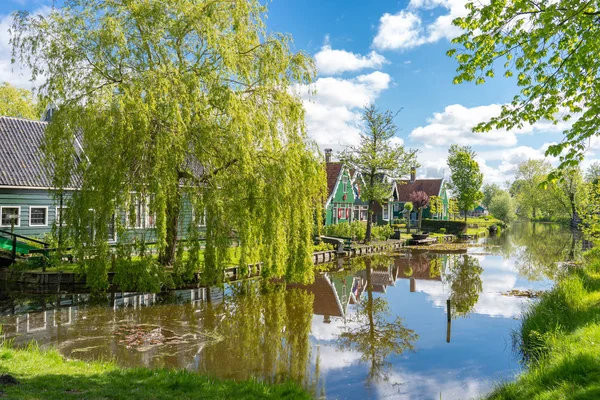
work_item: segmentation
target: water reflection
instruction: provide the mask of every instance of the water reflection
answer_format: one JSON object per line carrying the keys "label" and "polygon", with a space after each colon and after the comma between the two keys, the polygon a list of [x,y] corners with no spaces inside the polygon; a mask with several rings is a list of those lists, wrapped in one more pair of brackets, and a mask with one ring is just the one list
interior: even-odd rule
{"label": "water reflection", "polygon": [[388,360],[389,355],[400,355],[406,351],[414,351],[414,343],[419,337],[414,331],[405,327],[401,317],[391,315],[387,301],[385,297],[374,297],[375,290],[385,292],[386,286],[395,281],[394,273],[397,269],[391,268],[394,264],[394,258],[385,256],[365,259],[365,266],[364,273],[365,281],[363,286],[365,290],[358,298],[357,306],[342,328],[338,338],[339,349],[356,351],[361,354],[360,360],[369,364],[368,382],[383,380],[387,380],[391,364]]}
{"label": "water reflection", "polygon": [[561,268],[555,262],[578,257],[581,242],[567,230],[522,224],[465,254],[438,254],[427,250],[390,256],[383,255],[351,260],[342,270],[318,275],[314,283],[309,286],[270,284],[257,280],[242,282],[222,288],[202,288],[159,294],[141,293],[113,293],[100,305],[93,305],[87,295],[27,296],[3,292],[0,299],[0,324],[4,324],[4,333],[21,346],[34,338],[43,345],[55,345],[66,356],[81,359],[114,359],[124,366],[174,367],[209,373],[218,377],[245,379],[252,377],[272,382],[293,378],[318,396],[335,399],[372,398],[438,399],[469,398],[483,395],[497,381],[509,378],[519,370],[518,358],[511,353],[510,332],[518,327],[517,318],[528,299],[503,296],[504,292],[513,289],[545,289],[553,285],[549,278]]}
{"label": "water reflection", "polygon": [[522,276],[530,280],[555,279],[557,273],[561,272],[561,262],[578,260],[584,250],[585,242],[580,231],[556,224],[542,223],[519,222],[514,225],[507,234],[502,234],[495,238],[486,239],[488,244],[493,245],[488,249],[491,253],[501,255],[506,259],[513,258],[516,266]]}

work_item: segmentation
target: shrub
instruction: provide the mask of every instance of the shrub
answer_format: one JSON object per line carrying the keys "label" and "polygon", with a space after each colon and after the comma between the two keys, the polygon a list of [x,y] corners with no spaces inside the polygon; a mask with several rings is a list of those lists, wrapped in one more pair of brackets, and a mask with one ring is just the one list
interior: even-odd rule
{"label": "shrub", "polygon": [[439,232],[443,228],[449,233],[459,235],[465,233],[467,229],[467,224],[463,221],[453,221],[437,220],[425,219],[422,223],[422,229],[425,231],[435,232]]}
{"label": "shrub", "polygon": [[439,229],[439,233],[444,234],[446,233],[446,228],[443,227]]}
{"label": "shrub", "polygon": [[351,222],[353,223],[341,223],[324,227],[324,232],[325,236],[338,237],[345,238],[349,238],[360,241],[364,240],[366,235],[366,222],[356,221]]}
{"label": "shrub", "polygon": [[388,238],[394,234],[394,229],[389,225],[383,225],[379,226],[374,226],[372,232],[373,237],[380,240],[387,240]]}

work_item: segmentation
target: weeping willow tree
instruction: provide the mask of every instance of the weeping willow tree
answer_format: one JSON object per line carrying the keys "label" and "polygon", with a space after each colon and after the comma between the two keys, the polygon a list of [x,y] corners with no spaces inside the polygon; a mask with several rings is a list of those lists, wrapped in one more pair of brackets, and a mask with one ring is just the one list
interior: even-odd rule
{"label": "weeping willow tree", "polygon": [[[109,249],[106,240],[114,228],[124,234],[128,219],[135,220],[135,214],[125,212],[137,201],[144,201],[146,219],[151,218],[162,265],[174,265],[178,257],[178,239],[185,233],[195,238],[200,217],[206,220],[206,246],[204,257],[198,257],[199,246],[191,246],[189,259],[201,263],[207,279],[220,280],[222,267],[229,262],[232,238],[238,240],[241,247],[240,265],[257,258],[264,262],[263,273],[268,276],[284,276],[293,281],[312,280],[311,246],[314,216],[325,187],[323,170],[305,134],[303,103],[291,88],[314,80],[314,62],[305,54],[291,51],[289,36],[268,32],[265,25],[266,9],[256,0],[234,1],[182,0],[68,0],[45,16],[21,12],[14,14],[11,39],[14,57],[30,67],[34,79],[44,79],[39,93],[59,107],[47,129],[45,152],[54,172],[53,181],[59,195],[75,181],[78,187],[70,199],[64,217],[68,234],[87,273],[101,286],[106,285]],[[186,233],[181,220],[185,204],[193,206],[195,219]]]}

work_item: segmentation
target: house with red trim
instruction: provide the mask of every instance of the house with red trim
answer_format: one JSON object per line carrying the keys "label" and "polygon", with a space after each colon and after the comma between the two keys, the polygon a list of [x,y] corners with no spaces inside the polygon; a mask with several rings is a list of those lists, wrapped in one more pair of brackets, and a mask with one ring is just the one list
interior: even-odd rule
{"label": "house with red trim", "polygon": [[325,149],[326,161],[327,184],[328,192],[328,197],[325,203],[325,224],[329,225],[341,223],[348,223],[352,221],[354,208],[354,204],[356,197],[355,189],[353,186],[353,176],[352,171],[341,162],[334,162],[331,160],[332,154],[332,149]]}
{"label": "house with red trim", "polygon": [[[410,179],[396,181],[393,185],[392,198],[388,210],[384,210],[383,217],[391,215],[393,219],[405,218],[403,211],[405,203],[410,202],[410,196],[413,192],[422,191],[426,193],[430,198],[434,196],[441,198],[442,202],[442,207],[437,213],[432,214],[429,206],[423,210],[423,219],[431,218],[447,220],[449,217],[449,197],[447,191],[447,182],[442,178],[433,178],[417,179],[416,174],[416,168],[412,168]],[[417,216],[416,209],[411,214],[411,219],[416,220]]]}

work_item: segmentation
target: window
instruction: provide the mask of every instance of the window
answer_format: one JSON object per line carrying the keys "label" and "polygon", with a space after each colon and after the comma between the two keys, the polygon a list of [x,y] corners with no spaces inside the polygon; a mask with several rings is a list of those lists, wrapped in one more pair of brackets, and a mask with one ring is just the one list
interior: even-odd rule
{"label": "window", "polygon": [[66,222],[65,222],[63,217],[67,208],[68,207],[64,206],[62,207],[56,207],[55,216],[55,222],[57,226],[66,226]]}
{"label": "window", "polygon": [[0,226],[4,227],[8,227],[12,226],[13,221],[14,222],[14,226],[19,227],[20,225],[20,207],[16,206],[5,206],[0,208],[1,219],[0,222]]}
{"label": "window", "polygon": [[156,223],[156,218],[155,214],[151,214],[149,209],[150,201],[149,195],[143,198],[139,195],[132,193],[132,203],[128,207],[128,211],[126,221],[126,227],[135,229],[154,228]]}
{"label": "window", "polygon": [[29,226],[48,226],[48,207],[43,206],[38,206],[36,207],[30,207],[29,212]]}
{"label": "window", "polygon": [[347,185],[348,181],[347,177],[344,176],[343,179],[343,192],[346,193],[347,193]]}
{"label": "window", "polygon": [[201,215],[197,218],[196,212],[195,211],[193,207],[192,210],[192,219],[196,224],[199,227],[205,227],[206,225],[206,218],[207,216],[206,209],[204,209]]}
{"label": "window", "polygon": [[383,220],[389,220],[389,213],[388,206],[387,204],[382,206],[383,212]]}

